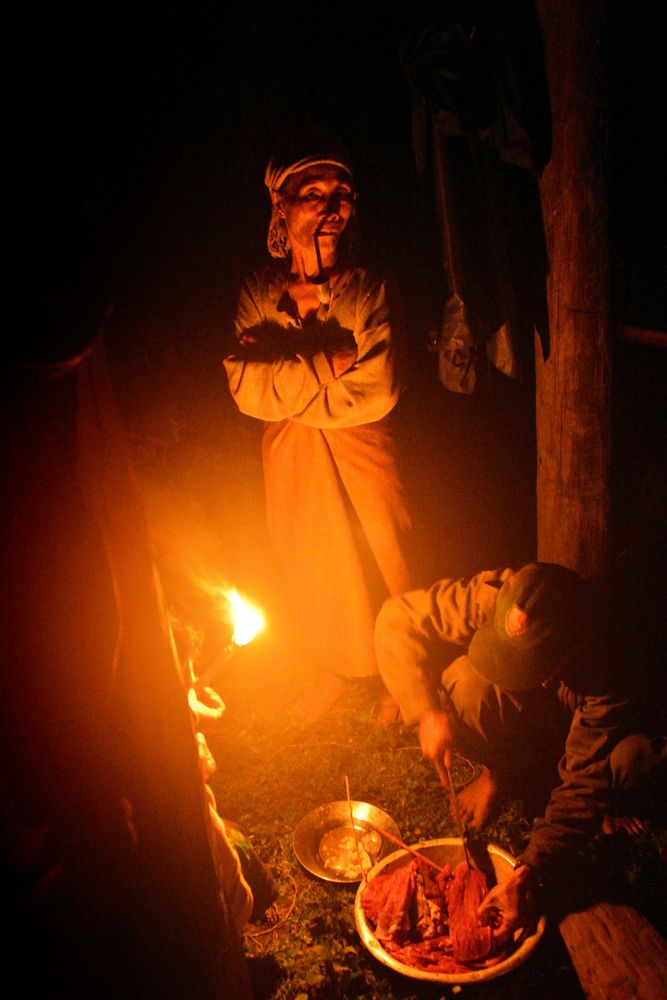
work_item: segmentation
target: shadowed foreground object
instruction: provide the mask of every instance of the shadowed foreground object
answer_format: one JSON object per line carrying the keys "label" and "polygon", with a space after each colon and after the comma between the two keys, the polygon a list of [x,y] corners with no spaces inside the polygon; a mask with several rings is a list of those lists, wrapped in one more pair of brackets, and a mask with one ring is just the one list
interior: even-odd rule
{"label": "shadowed foreground object", "polygon": [[12,870],[5,906],[16,951],[29,958],[23,983],[52,995],[142,998],[157,992],[162,998],[221,997],[229,985],[238,1000],[251,996],[240,942],[231,924],[214,869],[193,728],[169,630],[165,608],[106,363],[103,334],[97,336],[82,355],[55,365],[23,369],[13,388],[10,512],[3,539],[8,565],[2,596],[6,660],[2,676],[2,703],[8,719],[3,727],[3,793],[21,823],[24,841],[39,831],[44,849],[32,869]]}
{"label": "shadowed foreground object", "polygon": [[662,1000],[667,994],[667,942],[633,907],[616,903],[602,902],[581,911],[568,914],[560,923],[560,931],[578,975],[585,996],[590,1000]]}

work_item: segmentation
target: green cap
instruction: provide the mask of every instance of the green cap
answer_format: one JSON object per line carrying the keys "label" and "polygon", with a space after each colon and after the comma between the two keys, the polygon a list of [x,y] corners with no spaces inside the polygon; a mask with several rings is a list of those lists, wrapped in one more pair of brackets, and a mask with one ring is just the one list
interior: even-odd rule
{"label": "green cap", "polygon": [[486,620],[473,637],[468,654],[474,669],[486,679],[509,691],[519,691],[537,687],[554,673],[574,643],[579,642],[589,600],[589,587],[578,574],[555,563],[533,563],[527,565],[507,579],[499,590],[493,617]]}

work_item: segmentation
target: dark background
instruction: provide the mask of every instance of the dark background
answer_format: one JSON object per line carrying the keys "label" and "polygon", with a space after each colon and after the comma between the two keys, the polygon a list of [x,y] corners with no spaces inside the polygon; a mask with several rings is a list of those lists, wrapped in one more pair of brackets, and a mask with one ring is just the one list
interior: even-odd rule
{"label": "dark background", "polygon": [[[398,14],[373,4],[288,2],[272,7],[250,3],[230,13],[219,4],[164,5],[95,3],[82,10],[32,7],[6,18],[6,45],[11,53],[5,217],[11,219],[8,348],[3,398],[4,453],[10,454],[3,547],[11,550],[2,609],[19,607],[20,649],[7,670],[6,688],[17,701],[36,690],[53,707],[51,727],[61,744],[64,730],[79,747],[78,722],[96,701],[95,676],[80,684],[95,662],[106,679],[116,622],[101,551],[74,479],[75,386],[28,375],[25,365],[73,358],[90,344],[107,315],[106,333],[113,383],[149,511],[197,537],[214,536],[219,570],[271,613],[281,594],[265,530],[259,422],[240,416],[229,396],[220,360],[230,332],[240,278],[249,264],[264,257],[269,208],[262,175],[276,140],[287,127],[317,120],[336,128],[351,147],[359,190],[363,250],[395,274],[404,300],[411,354],[407,389],[398,409],[406,485],[415,522],[416,583],[535,557],[535,390],[491,372],[471,397],[450,393],[438,382],[435,356],[426,351],[428,332],[442,289],[432,216],[419,207],[411,143],[411,94],[399,62],[399,39],[422,16],[424,5],[411,4]],[[665,33],[661,3],[613,3],[607,36],[613,302],[615,325],[665,330],[662,195],[665,173],[663,104]],[[641,611],[629,621],[634,639],[652,625],[658,637],[665,632],[665,348],[614,337],[614,555],[616,569]],[[63,751],[37,773],[37,797],[54,772],[71,784]],[[16,723],[25,772],[31,775],[30,733],[23,733]],[[44,605],[58,642],[34,621]],[[90,755],[98,753],[95,714],[90,716]],[[661,643],[649,664],[656,675],[665,653]],[[28,544],[7,537],[18,519]],[[26,696],[37,734],[41,714]],[[95,627],[109,608],[108,632]],[[89,754],[72,754],[83,771]],[[64,683],[71,701],[57,697]]]}
{"label": "dark background", "polygon": [[[228,397],[220,358],[229,333],[239,281],[248,264],[264,257],[268,207],[262,174],[276,140],[287,127],[318,121],[337,129],[352,150],[361,200],[362,250],[395,274],[406,306],[412,366],[400,412],[408,488],[416,523],[416,546],[422,579],[535,557],[534,389],[491,373],[472,397],[449,393],[438,383],[435,358],[425,346],[442,289],[432,213],[420,206],[411,143],[411,93],[398,57],[401,37],[427,15],[429,4],[407,4],[397,13],[377,4],[292,2],[271,6],[249,3],[235,9],[214,5],[91,4],[86,10],[32,10],[10,23],[16,62],[13,159],[19,174],[7,198],[19,212],[14,258],[19,262],[20,319],[12,343],[20,359],[76,354],[112,307],[108,338],[118,393],[128,430],[155,468],[168,469],[177,493],[184,485],[198,496],[222,541],[232,576],[251,579],[264,550],[258,426],[237,414]],[[614,324],[665,330],[662,195],[665,160],[661,107],[664,19],[659,2],[610,4],[607,55]],[[634,561],[656,526],[662,456],[656,454],[656,431],[664,414],[665,349],[615,339],[615,489],[621,559]],[[636,515],[636,493],[644,494],[641,516]]]}

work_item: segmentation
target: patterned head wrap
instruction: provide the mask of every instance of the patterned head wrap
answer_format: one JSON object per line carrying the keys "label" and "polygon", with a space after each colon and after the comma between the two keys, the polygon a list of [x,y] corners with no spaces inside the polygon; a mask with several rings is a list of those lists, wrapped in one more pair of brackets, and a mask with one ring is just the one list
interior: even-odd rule
{"label": "patterned head wrap", "polygon": [[275,258],[286,258],[290,252],[285,224],[278,211],[278,196],[288,178],[312,166],[325,165],[341,169],[347,173],[353,184],[353,173],[349,154],[339,139],[334,135],[323,129],[309,129],[298,132],[291,136],[284,145],[276,150],[266,169],[264,181],[272,201],[272,212],[267,240],[267,244],[270,254]]}

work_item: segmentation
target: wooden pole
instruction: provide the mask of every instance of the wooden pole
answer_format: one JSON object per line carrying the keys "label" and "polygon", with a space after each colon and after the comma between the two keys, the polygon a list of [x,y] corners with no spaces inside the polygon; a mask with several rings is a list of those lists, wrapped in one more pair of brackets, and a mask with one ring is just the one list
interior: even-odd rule
{"label": "wooden pole", "polygon": [[551,350],[546,358],[536,344],[537,470],[538,559],[562,563],[592,580],[605,576],[609,562],[611,416],[608,215],[606,116],[603,71],[604,2],[595,0],[583,5],[573,0],[538,0],[538,12],[544,37],[545,57],[553,120],[553,155],[541,181],[541,196],[550,267],[547,285]]}

